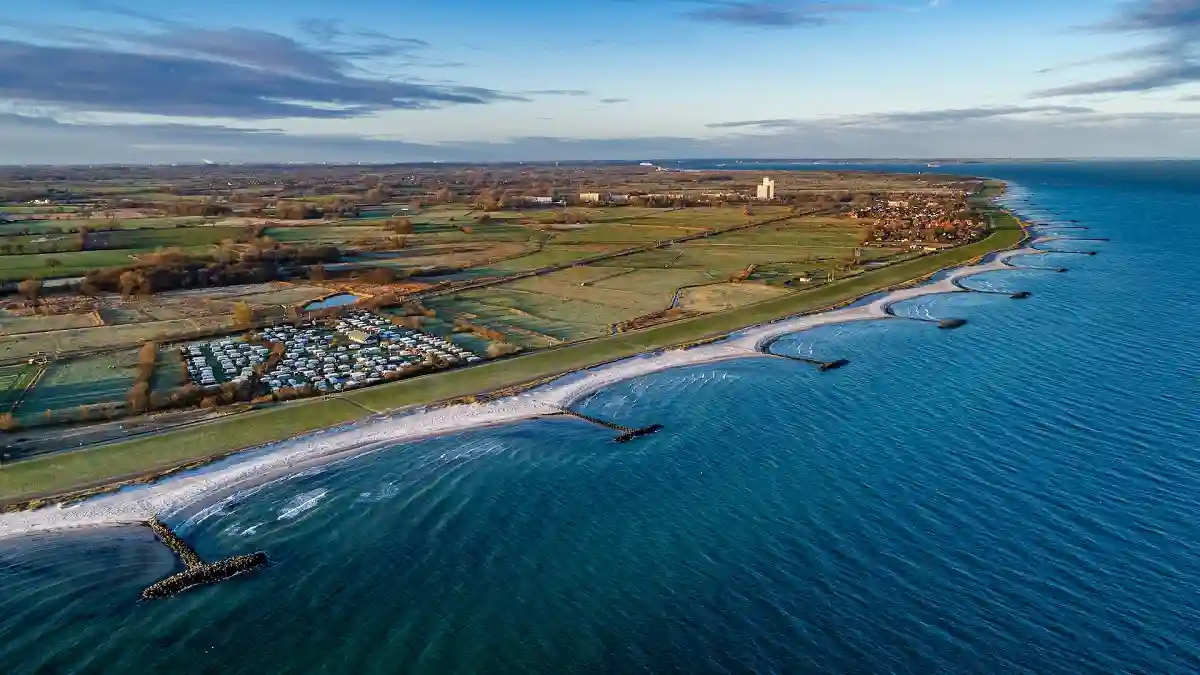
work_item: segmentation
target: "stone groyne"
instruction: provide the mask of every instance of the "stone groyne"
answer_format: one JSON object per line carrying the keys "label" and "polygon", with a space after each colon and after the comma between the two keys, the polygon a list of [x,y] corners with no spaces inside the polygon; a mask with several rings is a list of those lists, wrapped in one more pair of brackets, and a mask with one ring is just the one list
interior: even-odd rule
{"label": "stone groyne", "polygon": [[179,537],[165,524],[153,516],[146,524],[164,544],[177,555],[187,569],[204,566],[202,559]]}
{"label": "stone groyne", "polygon": [[653,424],[639,428],[629,427],[567,409],[562,409],[556,414],[578,418],[593,424],[620,432],[613,440],[619,443],[626,442],[638,437],[655,433],[664,427],[660,424]]}
{"label": "stone groyne", "polygon": [[156,582],[142,591],[142,598],[147,599],[167,597],[184,591],[199,585],[215,583],[258,568],[266,564],[267,558],[264,552],[236,556],[214,563],[204,563],[195,551],[166,525],[153,516],[146,524],[164,544],[176,554],[185,567],[183,571]]}
{"label": "stone groyne", "polygon": [[266,564],[267,560],[265,553],[257,552],[252,554],[236,556],[219,562],[190,568],[155,583],[143,590],[142,598],[149,599],[168,597],[197,586],[222,581],[241,573],[251,571]]}
{"label": "stone groyne", "polygon": [[949,318],[938,321],[937,322],[939,329],[946,329],[946,330],[959,328],[967,323],[967,320],[962,318]]}
{"label": "stone groyne", "polygon": [[961,280],[954,280],[952,283],[957,287],[963,290],[975,293],[998,295],[1006,295],[1013,299],[1026,299],[1032,296],[1032,293],[1028,291],[1009,291],[971,288],[963,284]]}
{"label": "stone groyne", "polygon": [[823,361],[796,355],[780,354],[764,351],[770,355],[810,364],[816,366],[819,371],[823,372],[840,368],[846,366],[851,362],[847,359],[839,359],[831,361]]}

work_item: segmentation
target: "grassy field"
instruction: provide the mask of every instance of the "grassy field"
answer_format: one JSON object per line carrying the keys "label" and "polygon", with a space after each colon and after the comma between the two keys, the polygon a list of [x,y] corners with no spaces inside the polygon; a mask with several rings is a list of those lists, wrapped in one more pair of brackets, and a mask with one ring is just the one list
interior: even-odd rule
{"label": "grassy field", "polygon": [[[132,264],[134,260],[133,256],[141,251],[135,250],[100,250],[45,254],[19,255],[0,256],[0,281],[20,280],[35,277],[60,277],[81,276],[89,270],[107,267],[117,267]],[[57,266],[49,261],[57,261]]]}
{"label": "grassy field", "polygon": [[54,363],[36,385],[16,411],[19,420],[33,418],[47,410],[63,410],[87,404],[122,401],[133,382],[137,357],[136,350],[107,355]]}
{"label": "grassy field", "polygon": [[92,315],[84,314],[74,314],[43,316],[12,316],[0,312],[0,335],[12,335],[69,329],[92,327],[97,325]]}
{"label": "grassy field", "polygon": [[345,401],[333,399],[305,401],[235,416],[236,424],[215,423],[186,428],[164,434],[149,435],[111,445],[39,457],[0,468],[0,501],[40,493],[49,485],[68,485],[78,489],[176,467],[180,464],[229,451],[233,448],[248,447],[285,439],[298,434],[360,419],[366,415],[366,411]]}
{"label": "grassy field", "polygon": [[88,247],[93,248],[154,250],[158,248],[215,245],[227,239],[236,239],[245,229],[238,227],[215,227],[193,227],[181,228],[175,227],[156,229],[127,229],[92,233],[88,237]]}
{"label": "grassy field", "polygon": [[0,413],[9,412],[12,406],[20,396],[39,369],[37,365],[20,364],[9,366],[0,366]]}
{"label": "grassy field", "polygon": [[332,244],[343,242],[370,239],[385,239],[395,234],[380,227],[340,225],[306,225],[291,227],[271,227],[266,229],[264,234],[278,241],[288,243]]}
{"label": "grassy field", "polygon": [[723,334],[750,325],[825,308],[894,285],[915,279],[942,268],[961,264],[994,250],[1009,248],[1020,242],[1024,234],[1011,217],[1002,214],[994,219],[998,230],[982,241],[877,269],[808,290],[730,310],[637,331],[618,334],[458,370],[447,371],[357,391],[335,397],[285,405],[164,434],[12,464],[0,469],[0,493],[6,500],[57,493],[158,470],[240,448],[282,439],[326,426],[361,418],[366,412],[347,401],[377,412],[502,388],[686,342]]}
{"label": "grassy field", "polygon": [[574,229],[554,230],[551,240],[554,244],[562,244],[611,243],[631,245],[644,244],[693,234],[703,230],[676,227],[639,225],[634,223],[605,223],[579,226]]}
{"label": "grassy field", "polygon": [[214,316],[191,319],[181,319],[79,329],[52,333],[8,336],[0,336],[0,359],[26,358],[37,354],[57,351],[68,352],[79,350],[126,346],[150,340],[162,340],[200,330],[228,326],[233,319],[228,316]]}
{"label": "grassy field", "polygon": [[678,308],[689,311],[706,313],[728,310],[784,295],[791,292],[783,288],[753,283],[719,283],[683,289],[679,294]]}
{"label": "grassy field", "polygon": [[516,257],[487,267],[503,274],[539,269],[545,267],[568,263],[593,257],[620,250],[626,247],[619,245],[593,245],[549,246],[541,251],[524,256]]}

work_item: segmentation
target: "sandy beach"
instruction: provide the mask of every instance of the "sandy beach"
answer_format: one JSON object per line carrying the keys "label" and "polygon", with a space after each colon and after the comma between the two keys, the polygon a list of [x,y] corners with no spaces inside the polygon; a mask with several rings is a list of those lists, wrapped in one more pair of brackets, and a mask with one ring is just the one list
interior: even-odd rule
{"label": "sandy beach", "polygon": [[[987,263],[956,268],[935,282],[893,291],[867,304],[790,318],[740,330],[719,341],[686,349],[667,350],[630,358],[561,377],[547,385],[487,403],[428,408],[372,418],[353,425],[326,430],[244,452],[192,471],[184,472],[152,484],[131,487],[66,506],[0,515],[0,538],[66,528],[134,523],[155,515],[202,519],[205,513],[219,508],[222,499],[236,498],[244,492],[346,458],[429,437],[521,421],[552,414],[587,395],[620,381],[670,369],[731,359],[763,357],[764,346],[777,337],[828,324],[896,318],[886,311],[891,304],[927,295],[970,292],[954,282],[977,274],[1014,269],[1008,262],[1013,257],[1044,253],[1028,247],[1002,253]],[[1050,238],[1035,238],[1030,244]]]}

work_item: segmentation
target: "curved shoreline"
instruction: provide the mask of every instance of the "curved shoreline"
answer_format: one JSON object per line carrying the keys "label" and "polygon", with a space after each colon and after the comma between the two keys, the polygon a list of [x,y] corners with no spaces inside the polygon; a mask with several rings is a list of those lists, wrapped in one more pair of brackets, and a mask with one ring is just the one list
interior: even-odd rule
{"label": "curved shoreline", "polygon": [[426,407],[392,416],[379,416],[250,450],[155,483],[129,487],[69,505],[0,515],[0,537],[76,527],[133,524],[157,514],[185,518],[194,525],[226,504],[258,491],[267,485],[296,476],[313,469],[403,443],[556,415],[561,409],[617,382],[672,369],[734,359],[767,357],[770,343],[782,336],[825,325],[890,318],[888,308],[895,303],[932,294],[974,292],[956,285],[957,280],[984,273],[1017,269],[1007,261],[1015,257],[1042,253],[1030,245],[1043,239],[1027,229],[1030,235],[1020,248],[988,254],[983,263],[949,269],[940,280],[893,290],[865,304],[787,318],[738,330],[721,339],[691,347],[669,349],[635,356],[562,376],[545,385],[484,403]]}

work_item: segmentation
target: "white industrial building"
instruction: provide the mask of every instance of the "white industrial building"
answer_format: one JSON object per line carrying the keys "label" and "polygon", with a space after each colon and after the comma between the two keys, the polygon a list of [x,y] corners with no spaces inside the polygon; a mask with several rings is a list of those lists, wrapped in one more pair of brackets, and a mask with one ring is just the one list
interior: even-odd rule
{"label": "white industrial building", "polygon": [[775,200],[775,183],[770,177],[764,177],[762,183],[757,188],[757,200]]}

